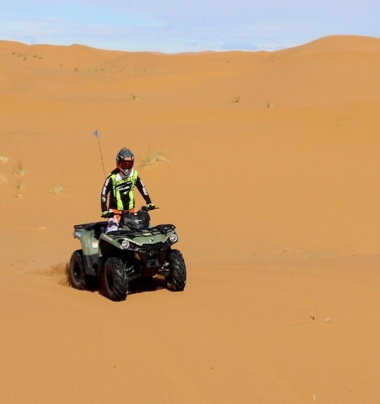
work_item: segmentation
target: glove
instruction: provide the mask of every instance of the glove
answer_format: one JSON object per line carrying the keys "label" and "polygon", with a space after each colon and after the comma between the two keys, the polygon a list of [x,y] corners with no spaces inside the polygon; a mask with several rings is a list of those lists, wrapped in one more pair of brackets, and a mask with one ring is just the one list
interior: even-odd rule
{"label": "glove", "polygon": [[147,205],[148,209],[151,210],[155,209],[155,204],[151,203],[150,203],[148,204]]}
{"label": "glove", "polygon": [[109,212],[108,211],[104,211],[104,213],[103,211],[101,217],[104,218],[109,218]]}

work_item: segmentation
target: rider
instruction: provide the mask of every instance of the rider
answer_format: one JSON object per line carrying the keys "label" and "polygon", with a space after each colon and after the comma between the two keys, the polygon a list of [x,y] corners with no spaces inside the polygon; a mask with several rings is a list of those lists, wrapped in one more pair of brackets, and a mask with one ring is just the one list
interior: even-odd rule
{"label": "rider", "polygon": [[[134,189],[136,186],[149,208],[152,209],[156,206],[151,201],[150,197],[143,183],[140,178],[136,169],[133,169],[134,160],[134,156],[130,149],[124,147],[116,154],[116,168],[109,173],[102,187],[101,194],[101,203],[102,217],[108,218],[108,223],[106,232],[118,230],[121,216],[119,211],[124,211],[135,212],[135,204]],[[107,199],[109,195],[109,202],[107,210]]]}

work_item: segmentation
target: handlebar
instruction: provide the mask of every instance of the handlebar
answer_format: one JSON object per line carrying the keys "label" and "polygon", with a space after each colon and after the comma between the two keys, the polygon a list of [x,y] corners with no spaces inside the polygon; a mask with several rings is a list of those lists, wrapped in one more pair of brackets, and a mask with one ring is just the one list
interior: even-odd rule
{"label": "handlebar", "polygon": [[[115,214],[118,215],[123,215],[129,213],[135,213],[135,212],[128,210],[122,210],[112,209],[112,211],[109,211],[106,217],[102,215],[100,216],[104,218],[109,218],[114,216]],[[146,212],[153,210],[159,209],[159,207],[153,207],[143,206],[139,209]]]}
{"label": "handlebar", "polygon": [[141,210],[146,211],[155,210],[160,208],[155,206],[154,207],[144,206],[143,206],[142,205]]}

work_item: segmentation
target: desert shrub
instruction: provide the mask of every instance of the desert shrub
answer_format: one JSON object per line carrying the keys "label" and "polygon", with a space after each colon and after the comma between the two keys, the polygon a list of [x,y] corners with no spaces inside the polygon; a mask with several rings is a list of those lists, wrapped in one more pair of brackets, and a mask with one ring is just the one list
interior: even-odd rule
{"label": "desert shrub", "polygon": [[151,150],[143,157],[143,158],[140,163],[140,167],[145,168],[147,168],[153,165],[158,162],[169,162],[169,161],[165,156],[163,150],[160,148],[155,148]]}

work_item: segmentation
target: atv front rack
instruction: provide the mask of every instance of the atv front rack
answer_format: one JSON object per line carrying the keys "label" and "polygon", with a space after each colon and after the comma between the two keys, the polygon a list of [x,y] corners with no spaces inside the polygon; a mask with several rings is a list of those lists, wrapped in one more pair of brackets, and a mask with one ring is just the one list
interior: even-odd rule
{"label": "atv front rack", "polygon": [[141,237],[154,236],[160,234],[166,235],[171,231],[175,229],[175,226],[171,224],[161,224],[153,227],[149,227],[145,229],[131,230],[127,228],[122,228],[115,231],[108,232],[107,235],[120,236],[126,236],[132,239],[136,237]]}
{"label": "atv front rack", "polygon": [[[161,224],[153,227],[148,227],[144,229],[131,230],[126,227],[121,228],[115,231],[108,232],[107,235],[118,236],[125,236],[131,238],[153,236],[160,234],[165,235],[176,228],[171,224]],[[100,235],[106,231],[107,223],[106,221],[97,222],[89,223],[74,225],[74,230],[79,231],[94,231],[94,238],[99,239]]]}

